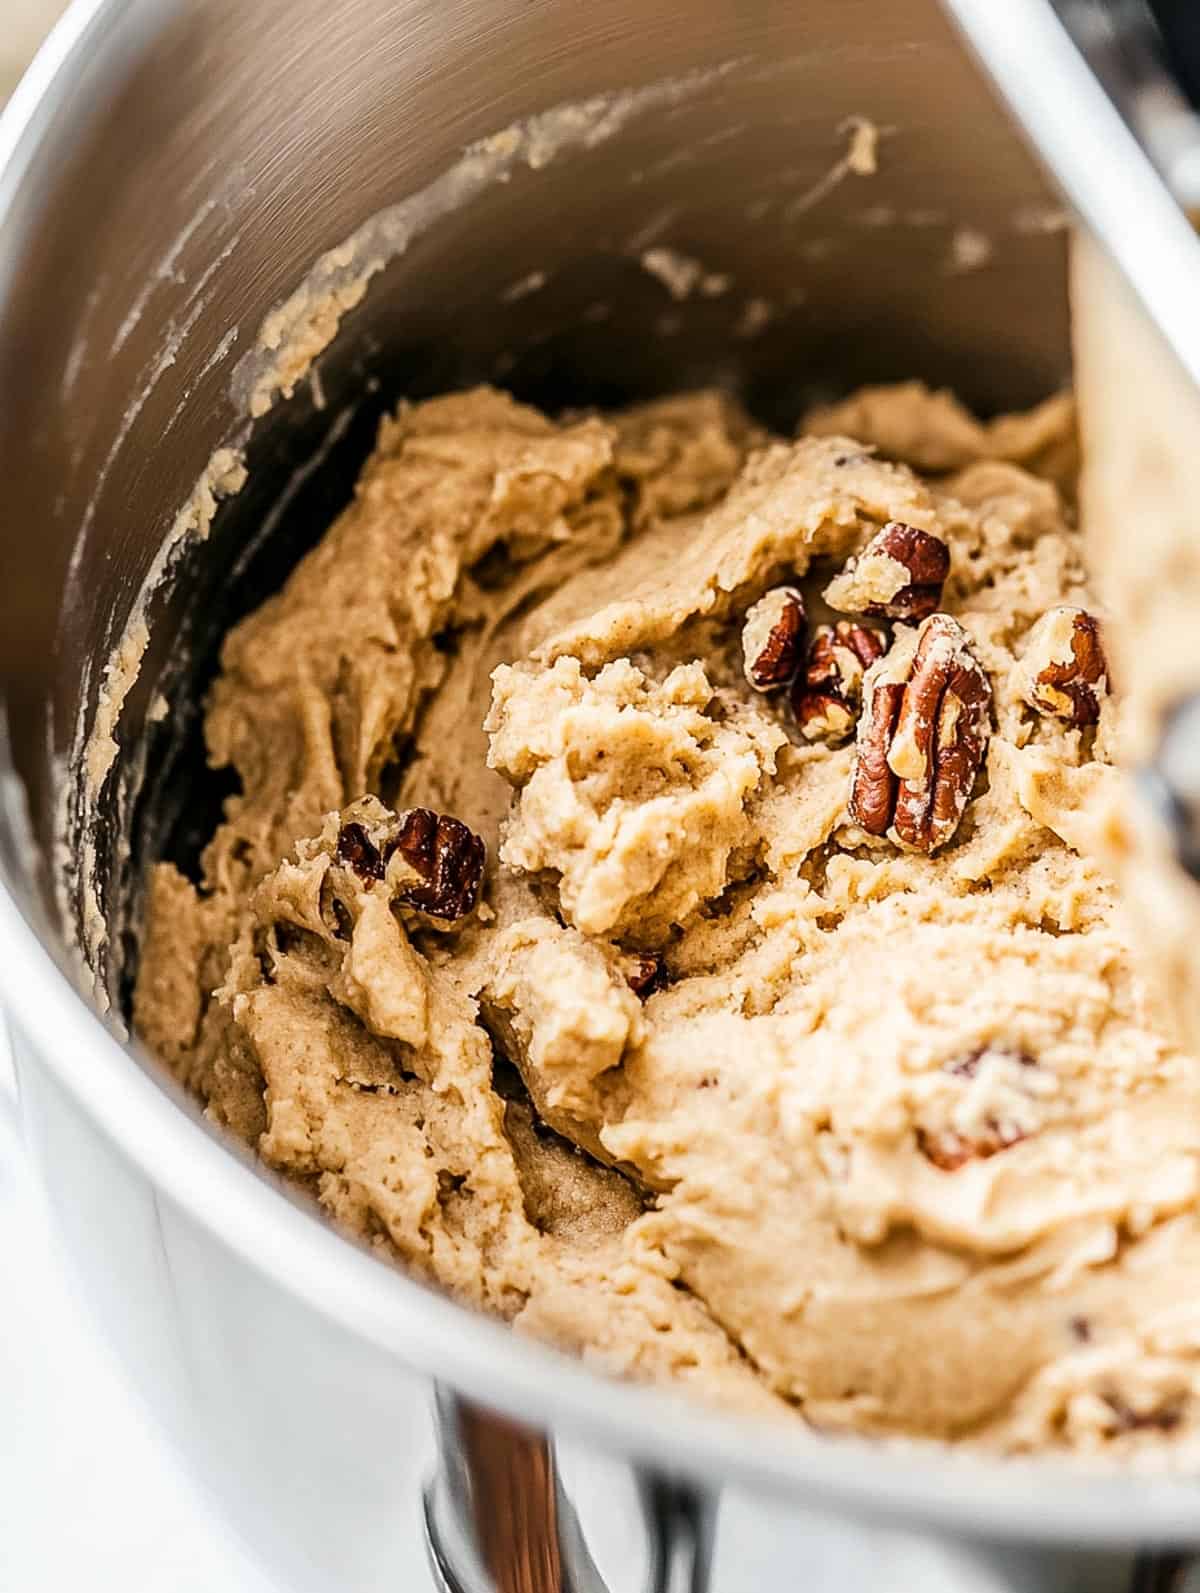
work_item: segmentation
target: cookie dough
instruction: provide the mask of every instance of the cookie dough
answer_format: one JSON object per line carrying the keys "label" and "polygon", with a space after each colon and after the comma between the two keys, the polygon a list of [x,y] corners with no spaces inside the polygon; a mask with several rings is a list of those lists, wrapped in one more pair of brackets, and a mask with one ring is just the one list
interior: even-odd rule
{"label": "cookie dough", "polygon": [[[1074,524],[1074,429],[1069,399],[982,426],[951,399],[913,384],[870,391],[811,415],[796,442],[766,437],[731,401],[710,392],[557,422],[488,389],[403,407],[384,426],[351,505],[273,599],[229,634],[206,713],[210,759],[240,780],[193,882],[165,863],[150,872],[134,1013],[138,1030],[222,1124],[311,1191],[337,1223],[390,1260],[616,1374],[681,1384],[707,1399],[829,1429],[1121,1457],[1194,1455],[1200,1408],[1200,1313],[1189,1285],[1200,1262],[1200,1070],[1173,1043],[1134,964],[1129,930],[1102,860],[1120,823],[1119,700],[1102,680],[1093,715],[1048,712],[1033,688],[1044,668],[1068,669],[1053,609],[1104,619]],[[478,905],[436,896],[431,868],[467,870],[466,853],[413,851],[414,809],[456,818],[487,845]],[[913,546],[947,548],[950,572],[913,575]],[[836,698],[840,713],[809,711],[812,692]]]}

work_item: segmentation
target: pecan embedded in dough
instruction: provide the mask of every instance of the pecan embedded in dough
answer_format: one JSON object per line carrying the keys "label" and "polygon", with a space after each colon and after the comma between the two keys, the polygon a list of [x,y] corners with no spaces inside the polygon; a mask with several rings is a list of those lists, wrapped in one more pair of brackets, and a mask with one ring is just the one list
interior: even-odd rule
{"label": "pecan embedded in dough", "polygon": [[631,958],[626,970],[626,979],[630,988],[640,999],[644,1000],[661,988],[665,980],[665,969],[661,957],[652,955],[639,955]]}
{"label": "pecan embedded in dough", "polygon": [[849,805],[850,817],[871,835],[887,835],[905,849],[930,854],[952,838],[965,811],[990,733],[991,687],[962,627],[947,614],[934,614],[921,625],[914,647],[906,636],[867,675]]}
{"label": "pecan embedded in dough", "polygon": [[919,621],[936,611],[950,566],[949,546],[937,535],[899,521],[889,521],[829,584],[824,595],[830,606],[840,611],[905,621]]}
{"label": "pecan embedded in dough", "polygon": [[336,860],[347,865],[365,882],[383,879],[385,869],[379,849],[371,839],[363,825],[355,820],[343,825],[338,834],[335,852]]}
{"label": "pecan embedded in dough", "polygon": [[796,680],[792,694],[792,705],[798,728],[808,740],[840,741],[852,732],[861,705],[863,673],[886,651],[886,637],[880,629],[849,620],[840,620],[833,626],[820,626],[814,637],[806,670]]}
{"label": "pecan embedded in dough", "polygon": [[367,885],[387,877],[389,860],[398,853],[407,867],[396,881],[395,898],[399,903],[448,922],[467,916],[476,905],[482,883],[486,853],[483,841],[457,818],[416,807],[399,816],[394,827],[373,839],[364,825],[356,821],[345,822],[338,834],[334,857],[349,868]]}
{"label": "pecan embedded in dough", "polygon": [[[989,1110],[982,1121],[968,1128],[945,1125],[939,1128],[920,1127],[917,1131],[917,1144],[923,1155],[941,1171],[952,1172],[972,1161],[989,1158],[1019,1143],[1028,1137],[1032,1125],[1009,1112]],[[1007,1070],[1009,1074],[1027,1075],[1024,1070],[1037,1069],[1036,1060],[1023,1049],[991,1045],[976,1048],[965,1055],[944,1065],[944,1072],[969,1081],[977,1077],[984,1062]]]}
{"label": "pecan embedded in dough", "polygon": [[917,1143],[922,1155],[941,1171],[953,1172],[970,1162],[988,1158],[1021,1142],[1025,1135],[1006,1126],[993,1126],[978,1138],[968,1139],[950,1130],[934,1132],[924,1129],[917,1130]]}
{"label": "pecan embedded in dough", "polygon": [[794,677],[803,657],[806,626],[806,614],[802,594],[794,587],[782,586],[768,591],[747,613],[742,632],[743,665],[746,678],[753,690],[764,692],[788,685]]}
{"label": "pecan embedded in dough", "polygon": [[1019,670],[1020,689],[1025,700],[1042,713],[1064,719],[1077,727],[1097,722],[1102,701],[1107,692],[1107,664],[1096,617],[1079,607],[1063,606],[1048,610],[1031,629]]}
{"label": "pecan embedded in dough", "polygon": [[1149,1429],[1167,1433],[1178,1427],[1184,1419],[1185,1398],[1182,1394],[1176,1393],[1142,1408],[1132,1404],[1118,1392],[1111,1390],[1102,1395],[1103,1402],[1112,1411],[1112,1421],[1106,1424],[1115,1434]]}
{"label": "pecan embedded in dough", "polygon": [[416,881],[403,881],[396,892],[398,901],[438,918],[453,920],[469,915],[477,903],[482,882],[486,852],[483,840],[455,817],[416,807],[402,816],[397,834],[385,847],[385,863],[397,851],[418,877]]}

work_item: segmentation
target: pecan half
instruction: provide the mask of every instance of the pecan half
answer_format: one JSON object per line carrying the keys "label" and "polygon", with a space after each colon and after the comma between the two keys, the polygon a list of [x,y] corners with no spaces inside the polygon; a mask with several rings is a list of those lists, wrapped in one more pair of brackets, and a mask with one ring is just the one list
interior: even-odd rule
{"label": "pecan half", "polygon": [[840,611],[905,621],[921,621],[937,610],[951,562],[947,544],[937,535],[899,521],[889,521],[829,584],[824,595],[830,606]]}
{"label": "pecan half", "polygon": [[401,815],[386,833],[373,839],[364,825],[353,820],[340,827],[334,856],[368,884],[387,877],[390,860],[398,853],[406,866],[395,880],[394,899],[401,904],[449,922],[467,916],[476,905],[482,883],[486,853],[483,841],[457,818],[416,807]]}
{"label": "pecan half", "polygon": [[914,633],[906,633],[866,676],[849,804],[850,817],[871,835],[887,835],[905,849],[930,854],[952,838],[967,806],[990,734],[991,689],[987,676],[972,652],[965,630],[947,614],[934,614]]}
{"label": "pecan half", "polygon": [[769,591],[747,611],[742,632],[743,669],[748,682],[755,691],[766,692],[790,684],[803,658],[807,620],[802,594],[794,587],[780,586]]}
{"label": "pecan half", "polygon": [[1107,664],[1096,619],[1083,608],[1064,606],[1049,610],[1031,628],[1019,670],[1021,696],[1041,713],[1061,718],[1078,727],[1096,723],[1102,702],[1107,692]]}
{"label": "pecan half", "polygon": [[835,626],[819,626],[813,640],[806,668],[793,685],[791,702],[798,728],[808,740],[841,741],[852,732],[861,705],[863,673],[886,651],[886,638],[881,630],[848,620],[840,620]]}

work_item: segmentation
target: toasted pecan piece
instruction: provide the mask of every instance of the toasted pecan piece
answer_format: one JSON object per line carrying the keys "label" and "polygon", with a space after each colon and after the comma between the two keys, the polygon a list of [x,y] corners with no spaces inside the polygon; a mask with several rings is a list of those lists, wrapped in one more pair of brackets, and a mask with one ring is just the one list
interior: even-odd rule
{"label": "toasted pecan piece", "polygon": [[899,521],[888,521],[825,589],[826,602],[839,611],[910,622],[924,620],[938,608],[950,566],[949,546],[935,534]]}
{"label": "toasted pecan piece", "polygon": [[399,903],[450,923],[468,915],[476,905],[482,884],[486,852],[482,839],[457,818],[416,807],[398,816],[383,834],[377,832],[374,839],[364,824],[353,820],[344,824],[338,834],[334,858],[354,871],[367,884],[389,878],[389,862],[398,853],[405,866],[397,872],[394,896]]}
{"label": "toasted pecan piece", "polygon": [[863,678],[866,670],[886,651],[886,636],[880,629],[851,620],[840,620],[834,626],[824,625],[815,632],[806,668],[797,678],[792,691],[792,707],[798,728],[807,739],[839,742],[852,733],[861,706]]}
{"label": "toasted pecan piece", "polygon": [[1079,607],[1063,606],[1046,611],[1031,629],[1018,671],[1022,696],[1041,713],[1058,717],[1077,727],[1096,723],[1099,717],[1101,704],[1108,689],[1108,667],[1097,620],[1087,611]]}
{"label": "toasted pecan piece", "polygon": [[755,691],[767,692],[790,684],[803,660],[807,627],[807,617],[802,595],[795,587],[779,586],[768,591],[747,611],[742,632],[743,669],[748,682]]}

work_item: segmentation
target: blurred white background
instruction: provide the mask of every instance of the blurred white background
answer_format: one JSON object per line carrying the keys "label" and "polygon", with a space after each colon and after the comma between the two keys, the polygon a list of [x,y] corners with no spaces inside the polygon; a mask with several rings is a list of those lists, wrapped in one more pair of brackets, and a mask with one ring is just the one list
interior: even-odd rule
{"label": "blurred white background", "polygon": [[[103,1593],[272,1593],[272,1586],[208,1516],[82,1311],[64,1271],[17,1141],[0,1125],[0,1264],[3,1268],[0,1320],[0,1496],[4,1501],[4,1526],[0,1534],[0,1588],[6,1593],[56,1593],[73,1587]],[[0,1108],[10,1080],[0,1077]],[[7,1053],[0,1061],[0,1076],[8,1072]]]}

